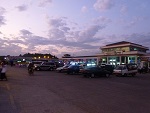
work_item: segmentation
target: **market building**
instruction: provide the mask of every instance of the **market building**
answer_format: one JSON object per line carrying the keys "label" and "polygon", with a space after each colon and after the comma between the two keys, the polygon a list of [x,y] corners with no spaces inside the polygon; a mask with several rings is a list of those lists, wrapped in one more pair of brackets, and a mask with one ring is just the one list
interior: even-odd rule
{"label": "market building", "polygon": [[109,44],[100,48],[103,51],[101,52],[103,53],[99,54],[99,57],[101,58],[101,62],[104,63],[112,64],[115,65],[126,64],[131,63],[135,63],[137,64],[141,62],[141,57],[146,56],[147,54],[147,50],[149,50],[149,48],[141,45],[129,42],[123,41],[122,42],[112,43],[114,44]]}
{"label": "market building", "polygon": [[[115,65],[126,64],[131,63],[135,63],[140,65],[144,65],[145,61],[149,66],[150,56],[147,52],[149,49],[150,48],[141,45],[125,41],[121,41],[121,42],[114,43],[106,45],[107,46],[100,47],[101,53],[97,54],[98,55],[86,56],[80,56],[72,57],[72,56],[64,58],[63,56],[62,60],[69,61],[84,62],[88,62],[95,63],[97,65],[103,63]],[[145,58],[147,60],[142,60]]]}

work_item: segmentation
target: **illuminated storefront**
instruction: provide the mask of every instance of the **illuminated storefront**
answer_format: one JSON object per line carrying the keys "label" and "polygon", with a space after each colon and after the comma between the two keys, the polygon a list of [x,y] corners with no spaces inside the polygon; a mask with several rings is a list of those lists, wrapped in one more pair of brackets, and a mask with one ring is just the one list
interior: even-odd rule
{"label": "illuminated storefront", "polygon": [[123,41],[122,42],[112,43],[114,44],[109,44],[100,48],[102,52],[100,54],[89,56],[79,56],[67,58],[62,58],[62,59],[67,61],[72,60],[70,61],[75,61],[79,62],[80,61],[85,62],[89,62],[89,64],[95,63],[96,65],[100,65],[102,63],[110,64],[115,65],[125,64],[134,63],[139,64],[141,61],[141,57],[145,56],[146,55],[147,55],[146,51],[150,49],[149,48],[141,45],[129,42]]}
{"label": "illuminated storefront", "polygon": [[141,45],[129,42],[122,41],[122,42],[115,43],[104,46],[100,48],[103,51],[101,52],[103,53],[99,54],[99,57],[101,58],[101,62],[99,63],[105,63],[115,65],[125,64],[132,63],[137,63],[137,65],[140,61],[140,58],[148,53],[145,52],[150,49],[148,49],[148,48]]}

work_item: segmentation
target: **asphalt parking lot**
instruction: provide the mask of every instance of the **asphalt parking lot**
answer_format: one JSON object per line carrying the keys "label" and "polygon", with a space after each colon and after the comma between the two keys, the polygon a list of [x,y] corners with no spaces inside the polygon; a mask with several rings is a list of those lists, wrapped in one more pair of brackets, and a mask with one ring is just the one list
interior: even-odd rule
{"label": "asphalt parking lot", "polygon": [[53,71],[35,71],[34,76],[29,76],[26,68],[12,67],[8,67],[7,77],[8,75],[8,81],[0,81],[0,113],[150,113],[150,73],[142,74],[138,74],[134,77],[117,77],[112,75],[110,78],[103,77],[97,78],[85,78],[80,75],[68,75],[64,73],[60,73]]}

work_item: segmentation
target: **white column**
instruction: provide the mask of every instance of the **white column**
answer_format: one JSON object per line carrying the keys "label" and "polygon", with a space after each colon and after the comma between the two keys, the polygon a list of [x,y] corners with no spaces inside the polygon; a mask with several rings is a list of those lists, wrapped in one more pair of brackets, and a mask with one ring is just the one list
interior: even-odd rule
{"label": "white column", "polygon": [[107,55],[107,64],[109,63],[108,59],[109,60]]}
{"label": "white column", "polygon": [[125,61],[124,61],[126,65],[126,55],[125,57]]}
{"label": "white column", "polygon": [[95,58],[98,60],[96,62],[97,64],[98,65],[100,57],[99,59],[99,57]]}
{"label": "white column", "polygon": [[137,65],[137,56],[135,56],[135,62]]}
{"label": "white column", "polygon": [[121,60],[121,56],[119,57],[120,61],[120,65],[122,63]]}

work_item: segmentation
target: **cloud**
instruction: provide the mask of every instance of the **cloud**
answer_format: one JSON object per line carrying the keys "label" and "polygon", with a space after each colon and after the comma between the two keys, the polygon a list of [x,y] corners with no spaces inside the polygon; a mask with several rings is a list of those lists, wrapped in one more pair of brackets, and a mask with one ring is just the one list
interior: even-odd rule
{"label": "cloud", "polygon": [[83,6],[81,10],[82,13],[86,13],[88,10],[86,6]]}
{"label": "cloud", "polygon": [[5,8],[1,7],[0,8],[0,28],[1,26],[6,24],[5,21],[6,23],[5,16],[2,15],[6,12]]}
{"label": "cloud", "polygon": [[134,43],[140,44],[144,46],[149,47],[150,50],[150,37],[149,39],[150,35],[150,31],[149,33],[135,33],[128,35],[124,35],[120,36],[125,38],[123,39]]}
{"label": "cloud", "polygon": [[123,14],[126,14],[127,12],[127,6],[123,5],[121,8],[120,12]]}
{"label": "cloud", "polygon": [[52,27],[56,28],[57,27],[61,28],[61,27],[66,25],[65,18],[61,17],[59,18],[53,18],[49,19],[49,26]]}
{"label": "cloud", "polygon": [[0,7],[0,15],[3,15],[6,11],[6,9],[2,7]]}
{"label": "cloud", "polygon": [[95,4],[93,5],[95,9],[96,10],[101,12],[102,11],[108,10],[112,8],[112,6],[113,8],[115,4],[114,0],[97,0]]}
{"label": "cloud", "polygon": [[19,31],[21,32],[20,33],[24,36],[28,35],[32,35],[32,32],[31,32],[27,30],[23,29]]}
{"label": "cloud", "polygon": [[1,55],[18,55],[18,53],[22,53],[22,48],[17,45],[16,45],[12,42],[10,41],[12,40],[2,39],[0,37],[0,44],[1,46],[0,47]]}
{"label": "cloud", "polygon": [[105,25],[111,22],[112,22],[112,20],[108,18],[103,16],[99,16],[99,17],[93,19],[92,21],[96,24],[102,24],[100,25],[104,24]]}
{"label": "cloud", "polygon": [[67,40],[66,39],[65,35],[67,35],[70,29],[67,25],[65,18],[61,17],[59,18],[50,18],[48,22],[49,30],[49,38],[54,39],[55,40],[56,38],[56,40],[61,39]]}
{"label": "cloud", "polygon": [[52,2],[52,0],[40,0],[39,5],[39,7],[44,7],[48,4],[51,4]]}
{"label": "cloud", "polygon": [[79,32],[78,42],[87,43],[88,42],[92,42],[90,43],[100,40],[94,37],[99,30],[104,28],[104,26],[97,25],[93,25],[88,28],[84,30]]}
{"label": "cloud", "polygon": [[[64,19],[66,18],[54,18],[56,19],[52,18],[54,19],[49,19],[49,23],[48,23],[50,27],[49,30],[49,38],[53,40],[54,42],[52,43],[70,46],[81,47],[80,44],[81,42],[82,47],[93,47],[89,44],[86,43],[92,43],[98,40],[100,40],[94,36],[96,35],[96,34],[99,30],[104,28],[104,26],[99,25],[95,25],[95,24],[88,27],[87,25],[88,28],[83,30],[77,31],[72,30],[71,28],[67,26],[68,24]],[[65,31],[64,29],[65,27]]]}
{"label": "cloud", "polygon": [[137,25],[137,23],[138,25],[140,21],[144,20],[144,18],[142,17],[133,17],[130,21],[125,23],[124,28],[127,29],[131,28]]}
{"label": "cloud", "polygon": [[0,16],[0,28],[1,26],[6,24],[5,21],[6,21],[4,17],[5,16]]}
{"label": "cloud", "polygon": [[20,11],[26,11],[28,7],[28,6],[24,4],[16,7],[18,10],[18,11],[22,12]]}
{"label": "cloud", "polygon": [[[74,40],[72,41],[66,39],[69,38],[64,35],[64,38],[48,38],[35,35],[30,31],[28,30],[22,29],[24,30],[20,30],[20,36],[16,37],[12,39],[4,38],[5,39],[0,39],[0,43],[1,47],[0,48],[1,54],[8,55],[15,55],[22,54],[30,52],[35,53],[50,53],[56,55],[56,56],[65,53],[69,53],[69,54],[78,56],[81,55],[91,55],[96,54],[100,52],[99,47],[102,46],[120,41],[127,41],[143,45],[150,48],[149,42],[150,44],[149,36],[150,38],[150,33],[136,33],[128,35],[121,35],[119,36],[115,35],[99,36],[99,38],[96,38],[95,35],[98,31],[103,29],[103,27],[96,25],[92,25],[94,26],[89,26],[88,28],[81,31],[76,32],[72,33],[72,39],[78,36],[79,39],[75,41]],[[97,45],[92,45],[91,43],[96,41],[99,44]],[[67,33],[70,34],[70,32]],[[63,50],[63,51],[60,50],[64,49]],[[112,39],[114,40],[109,40]]]}

